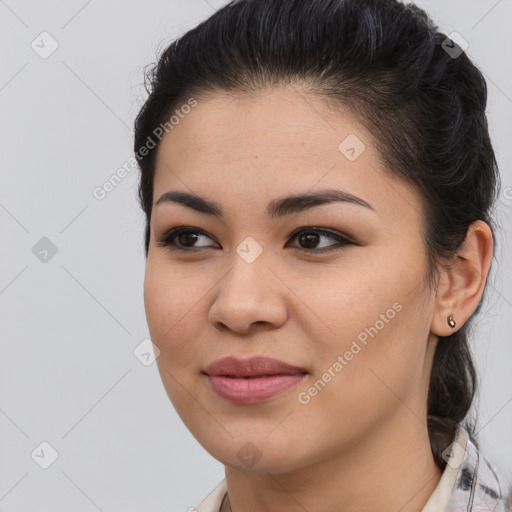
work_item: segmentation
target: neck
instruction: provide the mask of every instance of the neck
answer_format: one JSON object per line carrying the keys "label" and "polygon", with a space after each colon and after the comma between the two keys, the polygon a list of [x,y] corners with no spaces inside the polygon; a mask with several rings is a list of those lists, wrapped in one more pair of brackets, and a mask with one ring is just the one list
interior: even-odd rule
{"label": "neck", "polygon": [[405,407],[401,419],[375,428],[350,446],[340,449],[330,457],[292,472],[275,474],[250,472],[226,467],[226,477],[228,497],[224,502],[220,512],[300,512],[317,510],[353,512],[420,512],[439,482],[442,472],[433,459],[426,425]]}

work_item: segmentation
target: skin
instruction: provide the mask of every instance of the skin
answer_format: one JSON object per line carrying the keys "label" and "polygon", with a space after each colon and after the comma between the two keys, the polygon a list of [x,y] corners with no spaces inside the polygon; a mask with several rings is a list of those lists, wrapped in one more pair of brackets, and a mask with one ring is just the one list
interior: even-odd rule
{"label": "skin", "polygon": [[[442,476],[431,454],[426,419],[428,383],[437,337],[452,333],[446,317],[453,313],[458,328],[469,318],[481,299],[492,256],[492,233],[485,222],[474,223],[462,248],[450,267],[442,268],[437,295],[426,282],[427,261],[422,235],[422,198],[414,188],[390,174],[382,164],[369,132],[348,112],[330,110],[322,99],[289,86],[249,95],[216,93],[198,98],[198,105],[161,140],[157,155],[150,243],[144,283],[145,310],[152,341],[161,350],[157,363],[168,396],[188,429],[210,454],[225,465],[229,500],[222,507],[235,512],[350,511],[421,511]],[[245,357],[264,354],[307,369],[309,373],[299,385],[262,403],[250,405],[232,404],[215,394],[201,371],[214,360],[230,355]],[[277,198],[323,188],[343,189],[369,202],[376,211],[350,203],[334,202],[277,219],[267,216],[267,203]],[[397,303],[402,307],[356,355],[307,404],[299,403],[298,394],[308,390],[351,346],[353,340]],[[168,190],[191,191],[221,204],[226,217],[216,218],[175,203],[154,204]],[[314,255],[314,249],[337,245],[337,241],[323,235],[309,244],[291,234],[299,228],[313,226],[329,229],[358,242],[339,251]],[[156,239],[175,226],[189,226],[205,232],[195,242],[183,237],[175,241],[201,248],[182,253],[156,244]],[[367,146],[357,159],[350,161],[337,147],[351,133]],[[264,250],[251,264],[238,255],[236,248],[250,235]],[[251,465],[236,455],[249,441],[260,458]]]}

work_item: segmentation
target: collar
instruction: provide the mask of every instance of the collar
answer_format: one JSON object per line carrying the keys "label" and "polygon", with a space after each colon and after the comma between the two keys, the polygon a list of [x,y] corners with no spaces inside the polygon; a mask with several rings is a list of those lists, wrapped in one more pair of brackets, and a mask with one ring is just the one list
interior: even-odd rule
{"label": "collar", "polygon": [[463,512],[467,511],[478,512],[505,512],[505,498],[502,493],[498,475],[489,462],[485,459],[471,440],[467,431],[459,425],[453,442],[442,454],[447,456],[447,464],[440,481],[424,508],[422,512]]}

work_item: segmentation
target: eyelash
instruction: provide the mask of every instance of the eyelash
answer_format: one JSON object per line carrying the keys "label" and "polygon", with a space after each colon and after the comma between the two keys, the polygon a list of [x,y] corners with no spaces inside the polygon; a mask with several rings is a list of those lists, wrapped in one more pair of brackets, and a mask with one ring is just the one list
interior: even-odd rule
{"label": "eyelash", "polygon": [[[348,246],[353,245],[358,245],[357,243],[342,235],[320,228],[309,227],[298,230],[291,235],[291,239],[296,238],[303,234],[309,234],[313,233],[325,236],[339,242],[339,244],[329,248],[317,249],[310,249],[298,247],[293,247],[304,253],[315,254],[326,253],[343,250]],[[186,248],[180,247],[172,240],[181,234],[188,233],[198,234],[210,238],[207,234],[200,230],[193,228],[181,227],[173,228],[156,239],[156,244],[161,247],[165,247],[171,251],[194,252],[202,249],[211,249],[212,247],[190,247]]]}

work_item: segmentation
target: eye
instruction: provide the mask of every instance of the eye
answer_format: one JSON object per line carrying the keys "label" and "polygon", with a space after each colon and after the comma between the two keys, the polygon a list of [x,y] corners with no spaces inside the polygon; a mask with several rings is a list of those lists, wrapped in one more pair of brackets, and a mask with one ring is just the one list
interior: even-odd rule
{"label": "eye", "polygon": [[[322,253],[335,251],[344,249],[346,246],[353,245],[358,245],[354,241],[336,232],[320,228],[312,227],[303,228],[293,233],[292,238],[297,238],[300,243],[305,245],[307,247],[298,247],[299,250],[311,253]],[[313,248],[322,238],[333,240],[338,244],[320,248]]]}
{"label": "eye", "polygon": [[[349,245],[358,245],[356,242],[336,232],[321,228],[311,227],[306,228],[302,228],[291,235],[291,239],[297,238],[300,244],[305,244],[306,247],[295,246],[295,248],[308,253],[321,253],[334,251],[343,249]],[[209,245],[193,245],[202,239],[212,238],[196,228],[186,227],[181,226],[170,230],[156,240],[157,245],[165,247],[171,250],[176,250],[186,252],[191,252],[203,248],[212,248],[215,246]],[[329,246],[320,248],[312,247],[317,245],[322,238],[333,240],[338,243]]]}
{"label": "eye", "polygon": [[[211,238],[201,231],[194,228],[178,227],[170,230],[156,240],[158,246],[163,246],[168,248],[171,250],[178,250],[186,252],[190,252],[190,249],[196,249],[205,246],[194,246],[193,244],[202,238]],[[179,244],[175,243],[175,239],[179,240]]]}

